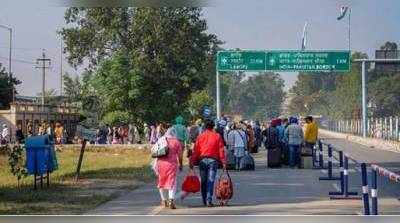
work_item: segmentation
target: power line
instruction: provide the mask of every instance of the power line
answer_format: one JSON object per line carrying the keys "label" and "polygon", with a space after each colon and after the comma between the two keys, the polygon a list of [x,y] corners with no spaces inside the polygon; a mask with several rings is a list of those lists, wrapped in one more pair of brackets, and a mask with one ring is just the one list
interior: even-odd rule
{"label": "power line", "polygon": [[[35,65],[36,63],[29,61],[18,59],[11,59],[11,60],[16,62],[28,64],[32,64]],[[9,60],[8,59],[8,57],[6,57],[0,56],[0,58],[5,59]]]}
{"label": "power line", "polygon": [[[40,51],[43,49],[39,48],[24,48],[14,47],[11,49],[15,50],[28,51]],[[8,49],[9,47],[4,46],[0,46],[1,49]]]}

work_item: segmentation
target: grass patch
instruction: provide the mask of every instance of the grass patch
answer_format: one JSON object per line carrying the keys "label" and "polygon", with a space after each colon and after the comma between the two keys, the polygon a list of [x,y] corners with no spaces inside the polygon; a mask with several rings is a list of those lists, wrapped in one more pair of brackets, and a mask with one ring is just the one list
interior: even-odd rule
{"label": "grass patch", "polygon": [[0,214],[81,214],[105,202],[115,198],[128,190],[134,189],[144,183],[153,182],[154,176],[149,166],[151,159],[148,151],[129,148],[104,148],[88,147],[85,153],[81,171],[81,180],[76,184],[73,179],[79,154],[79,147],[69,149],[62,149],[57,152],[57,156],[59,165],[59,169],[51,175],[51,183],[50,188],[46,188],[33,190],[33,177],[31,176],[26,178],[21,181],[21,188],[17,189],[17,179],[9,172],[6,155],[0,155]]}

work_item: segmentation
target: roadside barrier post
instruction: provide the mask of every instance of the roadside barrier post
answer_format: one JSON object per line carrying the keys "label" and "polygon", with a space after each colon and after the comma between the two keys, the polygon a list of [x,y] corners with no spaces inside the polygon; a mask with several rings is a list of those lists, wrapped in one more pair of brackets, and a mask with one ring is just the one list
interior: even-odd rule
{"label": "roadside barrier post", "polygon": [[332,173],[333,163],[333,151],[332,151],[333,149],[331,145],[328,145],[328,177],[320,177],[319,180],[340,180],[340,177],[333,177],[333,171]]}
{"label": "roadside barrier post", "polygon": [[344,182],[344,176],[343,155],[343,151],[339,151],[339,155],[340,169],[340,191],[330,192],[329,191],[329,195],[343,195],[344,193],[344,187],[345,189]]}
{"label": "roadside barrier post", "polygon": [[364,215],[370,215],[369,201],[369,197],[368,180],[367,167],[365,163],[363,163],[361,164],[362,182],[362,191],[363,195],[364,211]]}
{"label": "roadside barrier post", "polygon": [[348,157],[346,154],[344,157],[344,172],[343,170],[344,178],[344,193],[345,197],[348,197],[350,195],[356,195],[359,193],[355,192],[350,192],[349,189],[349,172],[348,161]]}
{"label": "roadside barrier post", "polygon": [[343,155],[343,152],[339,153],[341,154],[343,162],[342,161],[343,164],[341,168],[341,193],[330,193],[330,195],[339,195],[341,196],[331,197],[331,199],[354,199],[358,200],[362,198],[358,196],[355,196],[359,194],[356,192],[350,192],[349,189],[349,172],[348,161],[349,159],[347,155]]}
{"label": "roadside barrier post", "polygon": [[372,202],[371,209],[372,207],[371,214],[374,215],[378,215],[378,203],[377,186],[377,170],[373,168],[372,167],[371,176],[371,197]]}
{"label": "roadside barrier post", "polygon": [[323,169],[324,168],[323,153],[323,146],[321,140],[317,141],[320,143],[318,143],[319,151],[319,161],[318,159],[319,164],[319,168]]}

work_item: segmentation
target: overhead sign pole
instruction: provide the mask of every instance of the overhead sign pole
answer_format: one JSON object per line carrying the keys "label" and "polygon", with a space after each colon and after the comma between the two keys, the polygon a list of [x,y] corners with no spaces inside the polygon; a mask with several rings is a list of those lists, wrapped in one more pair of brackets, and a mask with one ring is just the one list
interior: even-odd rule
{"label": "overhead sign pole", "polygon": [[217,68],[216,75],[216,102],[217,118],[220,119],[221,115],[220,98],[220,87],[219,72]]}
{"label": "overhead sign pole", "polygon": [[362,134],[365,139],[368,135],[368,117],[367,98],[367,78],[366,63],[369,62],[376,62],[387,63],[400,62],[400,59],[356,59],[355,62],[361,62],[362,70],[361,74],[362,76]]}

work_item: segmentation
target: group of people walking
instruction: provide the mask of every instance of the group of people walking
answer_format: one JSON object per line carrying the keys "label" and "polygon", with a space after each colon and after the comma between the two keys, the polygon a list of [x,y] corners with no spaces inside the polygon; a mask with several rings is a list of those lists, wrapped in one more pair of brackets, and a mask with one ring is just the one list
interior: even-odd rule
{"label": "group of people walking", "polygon": [[[213,206],[214,185],[216,178],[218,169],[226,170],[229,163],[228,153],[233,150],[234,160],[234,169],[240,170],[241,159],[248,154],[257,153],[263,144],[268,153],[275,153],[269,151],[279,150],[278,161],[281,164],[286,164],[292,167],[299,165],[301,153],[310,153],[317,140],[318,134],[318,128],[315,122],[311,116],[307,116],[303,126],[299,123],[299,119],[295,117],[271,120],[267,125],[261,125],[256,121],[244,121],[234,122],[224,117],[217,121],[207,119],[203,121],[199,120],[193,122],[190,126],[185,127],[183,117],[176,117],[174,125],[166,125],[162,126],[161,131],[157,133],[156,128],[150,128],[150,140],[152,135],[158,133],[158,138],[148,141],[154,144],[162,143],[164,140],[169,150],[167,155],[155,159],[153,163],[153,167],[158,177],[158,186],[160,193],[161,201],[161,205],[176,209],[175,198],[182,199],[186,196],[180,192],[177,198],[177,178],[178,172],[183,170],[184,151],[189,161],[189,166],[192,171],[198,165],[199,174],[201,179],[201,192],[203,204],[209,207]],[[268,155],[267,161],[268,163],[270,158]]]}
{"label": "group of people walking", "polygon": [[273,119],[268,127],[261,132],[265,139],[265,147],[270,153],[268,157],[271,166],[289,165],[291,167],[300,166],[301,162],[300,158],[302,154],[306,156],[311,156],[313,149],[318,137],[318,128],[312,116],[308,116],[304,118],[304,125],[302,126],[297,117],[293,117],[280,119]]}
{"label": "group of people walking", "polygon": [[[158,186],[163,206],[168,207],[172,209],[176,208],[175,202],[177,186],[177,177],[178,171],[182,171],[183,159],[183,155],[185,150],[189,161],[189,166],[192,171],[198,165],[201,181],[201,191],[203,204],[210,207],[213,206],[212,200],[214,192],[214,184],[218,168],[226,168],[225,146],[223,137],[214,130],[215,125],[213,120],[205,120],[203,124],[198,121],[193,122],[190,127],[184,127],[183,117],[177,117],[173,126],[167,126],[166,132],[154,144],[160,143],[165,140],[168,147],[168,154],[155,160],[153,167],[158,177]],[[183,198],[185,194],[181,193],[178,198]]]}

